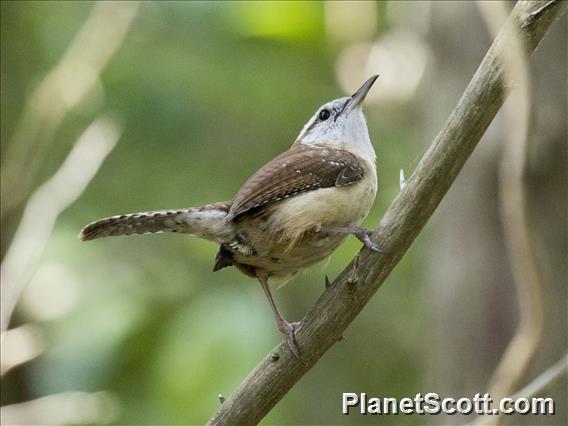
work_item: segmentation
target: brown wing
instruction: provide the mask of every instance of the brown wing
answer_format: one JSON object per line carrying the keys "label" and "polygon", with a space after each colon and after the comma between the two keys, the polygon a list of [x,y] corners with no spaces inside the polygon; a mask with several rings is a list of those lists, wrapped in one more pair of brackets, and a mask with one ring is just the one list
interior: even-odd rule
{"label": "brown wing", "polygon": [[226,220],[233,219],[249,210],[288,198],[297,194],[322,188],[352,184],[360,180],[364,174],[364,169],[359,158],[345,150],[325,148],[311,148],[295,145],[290,150],[278,156],[255,173],[241,188],[234,199]]}

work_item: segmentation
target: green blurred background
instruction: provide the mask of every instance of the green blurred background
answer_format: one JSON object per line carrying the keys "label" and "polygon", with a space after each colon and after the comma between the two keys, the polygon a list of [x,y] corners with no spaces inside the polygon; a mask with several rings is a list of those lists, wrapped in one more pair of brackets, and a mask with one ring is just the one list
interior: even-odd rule
{"label": "green blurred background", "polygon": [[[135,211],[195,206],[230,199],[252,172],[290,145],[319,104],[350,93],[372,73],[382,74],[365,106],[371,138],[377,151],[380,193],[364,226],[374,228],[399,190],[399,169],[408,175],[452,109],[492,40],[476,5],[468,2],[182,2],[108,3],[42,2],[1,2],[1,143],[4,170],[16,143],[14,133],[23,125],[27,107],[35,111],[38,144],[15,169],[31,179],[29,188],[10,181],[22,199],[2,215],[2,256],[6,255],[30,191],[55,172],[79,136],[95,118],[104,115],[119,126],[123,136],[79,199],[60,215],[40,261],[19,302],[10,327],[25,327],[37,348],[29,361],[9,369],[2,377],[2,402],[23,423],[34,421],[30,407],[21,404],[50,395],[64,395],[49,406],[60,414],[72,410],[71,417],[37,420],[42,423],[203,424],[219,405],[218,394],[227,396],[281,337],[258,284],[232,268],[211,273],[216,246],[187,236],[158,234],[81,243],[74,237],[83,225],[101,217]],[[518,321],[515,294],[503,241],[498,204],[498,171],[504,124],[499,116],[427,227],[379,292],[338,343],[265,418],[264,424],[451,424],[468,422],[468,417],[341,416],[341,392],[365,392],[372,396],[405,397],[424,391],[459,397],[487,391],[487,382]],[[525,379],[526,383],[566,352],[566,16],[552,28],[531,62],[534,130],[527,183],[532,231],[537,235],[546,310],[544,341]],[[46,107],[32,97],[50,70],[57,65],[87,20],[97,13],[111,18],[97,21],[104,45],[120,14],[132,14],[127,33],[80,100],[64,111],[59,122],[50,124],[49,114],[59,104],[55,96]],[[335,278],[361,246],[352,237],[324,264],[316,265],[274,294],[287,319],[300,320],[324,289],[324,274]],[[513,417],[510,424],[567,424],[565,380],[547,393],[558,399],[557,415],[545,418]],[[87,74],[79,66],[62,84],[71,88]],[[33,171],[26,161],[37,154]]]}

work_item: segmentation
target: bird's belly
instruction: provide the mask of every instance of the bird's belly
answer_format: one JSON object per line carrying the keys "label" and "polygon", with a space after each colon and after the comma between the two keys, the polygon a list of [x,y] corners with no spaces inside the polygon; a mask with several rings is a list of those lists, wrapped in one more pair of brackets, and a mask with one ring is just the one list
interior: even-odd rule
{"label": "bird's belly", "polygon": [[262,269],[268,272],[273,276],[284,276],[292,274],[301,269],[307,267],[324,259],[330,255],[343,241],[346,236],[342,234],[333,234],[310,231],[292,245],[287,241],[265,240],[261,243],[259,242],[255,248],[255,252],[251,254],[236,253],[234,257],[234,261],[239,264],[251,266]]}
{"label": "bird's belly", "polygon": [[342,234],[323,232],[326,226],[346,227],[359,225],[367,215],[376,195],[376,181],[370,177],[350,186],[329,188],[308,192],[269,206],[260,215],[244,220],[239,227],[247,244],[255,251],[251,255],[235,254],[235,262],[261,268],[275,275],[286,275],[313,264],[327,257],[342,243],[346,236]]}

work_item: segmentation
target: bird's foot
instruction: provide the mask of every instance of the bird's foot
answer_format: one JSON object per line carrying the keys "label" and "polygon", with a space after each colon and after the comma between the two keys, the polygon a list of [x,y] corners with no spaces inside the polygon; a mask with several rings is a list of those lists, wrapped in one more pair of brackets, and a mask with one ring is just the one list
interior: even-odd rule
{"label": "bird's foot", "polygon": [[321,228],[321,231],[348,234],[354,235],[356,237],[363,243],[365,247],[373,251],[382,252],[379,248],[378,244],[371,240],[372,231],[367,229],[355,226],[346,227],[326,226]]}
{"label": "bird's foot", "polygon": [[278,328],[286,337],[288,347],[294,356],[300,361],[304,362],[300,355],[295,339],[295,335],[294,334],[295,330],[300,323],[298,322],[294,322],[290,323],[283,319],[278,321]]}
{"label": "bird's foot", "polygon": [[377,252],[381,252],[379,245],[375,242],[371,240],[372,231],[363,228],[357,227],[353,227],[353,235],[357,237],[364,245],[367,248],[373,251]]}

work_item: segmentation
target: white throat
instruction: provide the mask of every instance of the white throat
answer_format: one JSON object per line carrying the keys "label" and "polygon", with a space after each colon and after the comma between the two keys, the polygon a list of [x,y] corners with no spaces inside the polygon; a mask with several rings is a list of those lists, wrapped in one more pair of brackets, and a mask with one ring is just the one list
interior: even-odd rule
{"label": "white throat", "polygon": [[370,139],[365,119],[362,111],[357,110],[349,112],[349,116],[336,125],[317,128],[313,128],[313,121],[308,122],[298,137],[296,143],[300,143],[314,147],[324,147],[347,150],[365,160],[370,164],[374,166],[376,159],[376,154]]}

